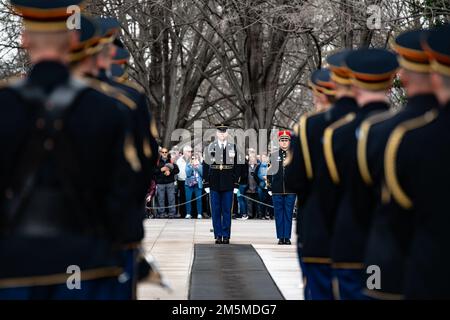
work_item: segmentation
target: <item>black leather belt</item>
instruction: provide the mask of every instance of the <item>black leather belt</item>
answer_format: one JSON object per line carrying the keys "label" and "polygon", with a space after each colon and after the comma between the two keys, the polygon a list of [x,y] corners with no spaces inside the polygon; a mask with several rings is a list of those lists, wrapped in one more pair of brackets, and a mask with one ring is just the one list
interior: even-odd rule
{"label": "black leather belt", "polygon": [[229,170],[234,168],[234,165],[226,165],[220,164],[222,165],[211,165],[210,167],[211,169],[222,170]]}

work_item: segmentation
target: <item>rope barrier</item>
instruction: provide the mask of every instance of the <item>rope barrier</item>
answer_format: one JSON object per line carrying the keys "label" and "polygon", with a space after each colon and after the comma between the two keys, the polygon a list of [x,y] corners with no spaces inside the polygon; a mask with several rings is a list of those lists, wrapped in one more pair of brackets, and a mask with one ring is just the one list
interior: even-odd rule
{"label": "rope barrier", "polygon": [[269,205],[260,201],[253,199],[247,196],[241,194],[240,196],[245,198],[256,203],[260,204],[273,209],[275,207],[270,205]]}
{"label": "rope barrier", "polygon": [[186,204],[191,203],[200,199],[207,195],[206,193],[201,196],[186,202],[180,204],[164,207],[150,207],[146,206],[146,209],[150,210],[154,209],[153,210],[174,208],[182,206]]}
{"label": "rope barrier", "polygon": [[[184,205],[190,203],[194,202],[206,196],[208,194],[206,193],[201,196],[186,202],[179,204],[170,206],[162,207],[148,207],[146,204],[146,209],[149,210],[161,210],[165,209],[176,208]],[[265,206],[273,209],[274,207],[265,203],[262,202],[249,197],[242,194],[241,194],[237,197],[243,197],[251,201]]]}

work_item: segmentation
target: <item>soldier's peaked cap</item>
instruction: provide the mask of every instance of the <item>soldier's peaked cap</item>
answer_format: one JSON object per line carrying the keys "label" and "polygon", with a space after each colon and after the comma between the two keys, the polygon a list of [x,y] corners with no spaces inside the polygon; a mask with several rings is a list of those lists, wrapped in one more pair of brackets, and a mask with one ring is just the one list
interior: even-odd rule
{"label": "soldier's peaked cap", "polygon": [[443,26],[436,28],[430,31],[422,40],[422,45],[424,49],[429,57],[431,61],[431,66],[432,70],[436,72],[444,75],[450,77],[450,43],[449,39],[450,35],[450,24],[448,24]]}
{"label": "soldier's peaked cap", "polygon": [[398,70],[399,66],[396,55],[394,53],[384,49],[370,48],[372,49],[361,49],[351,52],[346,58],[345,62],[352,75],[352,84],[367,90],[374,91],[387,89],[391,87],[393,78]]}
{"label": "soldier's peaked cap", "polygon": [[345,60],[347,56],[352,50],[348,49],[345,49],[334,53],[328,56],[326,60],[332,73],[331,74],[331,79],[335,82],[342,85],[347,85],[351,84],[350,78],[350,74],[345,64]]}
{"label": "soldier's peaked cap", "polygon": [[221,123],[222,124],[218,124],[215,126],[218,131],[225,132],[228,128],[229,130],[229,125]]}
{"label": "soldier's peaked cap", "polygon": [[335,95],[335,85],[333,81],[331,81],[331,73],[329,69],[327,68],[323,68],[315,71],[311,74],[310,85],[313,91],[316,91],[323,94],[330,95]]}
{"label": "soldier's peaked cap", "polygon": [[51,0],[53,1],[45,0],[9,0],[14,11],[23,18],[25,29],[32,31],[42,31],[46,32],[53,31],[59,31],[68,30],[67,19],[76,12],[67,9],[72,6],[79,6],[80,8],[83,6],[84,0]]}
{"label": "soldier's peaked cap", "polygon": [[120,24],[116,18],[110,17],[96,17],[96,22],[99,26],[100,30],[100,34],[102,38],[102,42],[105,43],[111,43],[115,40],[116,36],[118,33],[120,28]]}
{"label": "soldier's peaked cap", "polygon": [[76,46],[72,48],[71,52],[70,59],[73,62],[81,60],[86,57],[94,54],[99,52],[102,47],[99,40],[101,40],[99,27],[93,18],[83,15],[81,17],[81,27],[79,30],[79,40]]}
{"label": "soldier's peaked cap", "polygon": [[430,61],[428,56],[422,46],[422,41],[424,37],[428,34],[429,30],[412,30],[403,33],[396,37],[391,46],[398,54],[399,63],[402,68],[415,72],[423,73],[427,73],[431,71],[430,65]]}

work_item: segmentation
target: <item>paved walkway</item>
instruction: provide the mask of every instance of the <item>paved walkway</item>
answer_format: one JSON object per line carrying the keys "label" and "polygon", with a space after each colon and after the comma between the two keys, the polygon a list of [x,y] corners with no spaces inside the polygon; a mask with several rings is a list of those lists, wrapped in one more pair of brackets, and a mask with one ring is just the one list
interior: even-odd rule
{"label": "paved walkway", "polygon": [[[169,283],[173,289],[172,293],[150,284],[143,284],[138,287],[138,299],[153,300],[186,300],[188,296],[190,272],[193,260],[194,244],[199,243],[213,243],[213,235],[210,231],[212,227],[211,220],[206,219],[202,220],[163,220],[157,219],[155,220],[147,220],[145,224],[146,234],[144,241],[145,250],[151,253],[159,263],[162,272],[168,279]],[[303,300],[303,287],[301,279],[301,273],[298,263],[295,245],[287,246],[279,246],[275,237],[275,221],[256,220],[238,221],[233,219],[231,243],[236,244],[252,244],[264,262],[273,279],[285,298],[289,300]],[[291,243],[295,243],[294,237]]]}

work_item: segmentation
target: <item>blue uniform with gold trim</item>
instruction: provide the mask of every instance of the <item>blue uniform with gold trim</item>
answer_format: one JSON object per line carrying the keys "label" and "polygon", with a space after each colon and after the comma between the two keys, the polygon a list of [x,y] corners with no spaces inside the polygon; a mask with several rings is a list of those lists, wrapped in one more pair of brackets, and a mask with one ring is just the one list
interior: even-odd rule
{"label": "blue uniform with gold trim", "polygon": [[386,144],[392,131],[399,123],[422,115],[439,105],[434,95],[419,95],[408,99],[407,105],[396,114],[389,112],[367,119],[360,128],[359,148],[361,153],[358,157],[358,165],[362,176],[354,182],[353,189],[355,194],[354,201],[354,210],[358,222],[369,231],[364,262],[366,266],[375,265],[379,266],[382,271],[383,284],[381,290],[367,291],[367,294],[377,298],[385,299],[401,298],[404,267],[405,254],[397,244],[393,233],[389,226],[390,217],[398,210],[398,206],[389,201],[385,201],[389,196],[386,190],[384,175],[384,158]]}
{"label": "blue uniform with gold trim", "polygon": [[320,199],[324,196],[319,195],[323,192],[323,184],[328,182],[325,175],[326,167],[323,151],[323,133],[327,126],[351,112],[358,110],[354,98],[345,97],[336,101],[334,105],[327,111],[309,116],[302,116],[296,134],[291,143],[291,152],[292,160],[286,168],[286,183],[293,191],[297,193],[299,205],[299,214],[297,218],[297,228],[299,254],[303,262],[303,271],[307,279],[307,284],[311,292],[311,299],[333,299],[331,284],[330,236],[321,211]]}
{"label": "blue uniform with gold trim", "polygon": [[[357,299],[362,298],[361,293],[364,273],[363,266],[364,249],[366,240],[366,232],[356,220],[353,204],[355,195],[352,191],[353,180],[358,178],[358,171],[356,148],[360,124],[368,117],[378,112],[388,111],[389,107],[385,102],[374,102],[362,107],[358,112],[350,114],[326,129],[324,136],[324,151],[328,169],[329,179],[334,185],[329,189],[324,189],[321,203],[326,223],[329,227],[329,233],[332,237],[331,244],[331,256],[333,263],[333,268],[339,280],[349,278],[349,284],[340,282],[339,295],[340,299]],[[347,273],[347,275],[340,276],[339,273]]]}
{"label": "blue uniform with gold trim", "polygon": [[239,188],[239,184],[242,172],[242,166],[246,163],[242,154],[238,152],[236,145],[228,142],[225,143],[225,148],[220,147],[217,140],[208,146],[205,153],[205,159],[203,165],[203,188],[210,188],[210,202],[215,238],[219,240],[223,239],[229,239],[231,235],[231,219],[233,200],[233,190]]}
{"label": "blue uniform with gold trim", "polygon": [[[0,110],[0,182],[1,205],[0,218],[0,259],[2,263],[0,270],[0,297],[8,299],[115,299],[113,288],[118,284],[118,275],[122,272],[118,255],[113,246],[124,241],[126,234],[122,222],[127,216],[132,197],[130,193],[132,171],[126,157],[127,146],[125,142],[129,132],[129,121],[118,108],[111,107],[117,102],[86,85],[79,91],[59,125],[55,121],[55,128],[60,128],[69,149],[64,149],[58,141],[37,148],[36,152],[24,155],[25,150],[30,151],[26,144],[42,132],[52,132],[48,126],[38,118],[39,105],[35,105],[11,86],[0,90],[1,103]],[[71,80],[68,68],[56,62],[47,61],[35,65],[26,80],[27,94],[39,90],[48,95]],[[35,159],[43,147],[50,152],[37,167],[33,180],[32,189],[28,190],[19,210],[11,211],[10,206],[25,189],[16,172],[24,160]],[[69,291],[66,286],[67,268],[73,264],[81,268],[82,289]],[[64,163],[56,154],[63,153],[68,161]],[[16,212],[12,217],[9,212]]]}
{"label": "blue uniform with gold trim", "polygon": [[392,216],[389,222],[399,246],[405,252],[406,260],[403,276],[403,291],[406,299],[450,299],[448,288],[450,284],[448,269],[450,261],[448,253],[448,232],[450,224],[450,208],[448,198],[449,192],[450,171],[446,169],[450,160],[450,135],[448,130],[450,121],[450,102],[438,115],[437,111],[431,111],[419,117],[401,123],[393,132],[387,145],[385,166],[388,188],[392,196],[391,201],[400,207]]}

